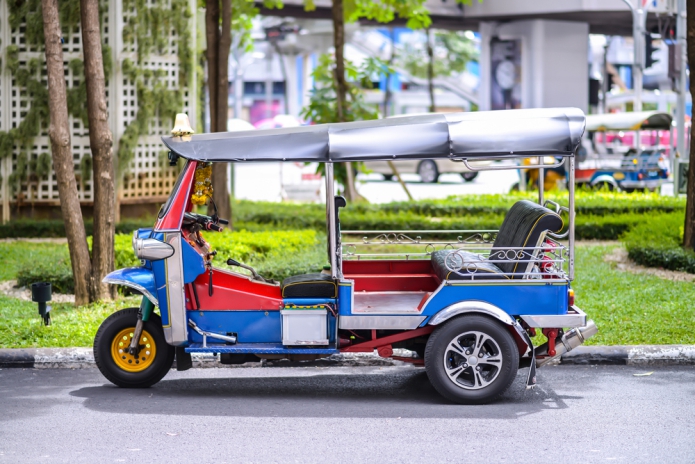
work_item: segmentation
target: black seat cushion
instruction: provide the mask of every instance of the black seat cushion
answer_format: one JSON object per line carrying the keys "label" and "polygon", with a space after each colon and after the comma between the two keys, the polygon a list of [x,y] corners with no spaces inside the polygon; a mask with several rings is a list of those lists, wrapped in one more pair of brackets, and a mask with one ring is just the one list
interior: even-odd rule
{"label": "black seat cushion", "polygon": [[434,271],[440,280],[461,280],[508,279],[498,267],[478,254],[462,250],[456,250],[446,249],[437,251],[432,254],[431,260]]}
{"label": "black seat cushion", "polygon": [[521,200],[514,204],[506,214],[488,258],[495,262],[496,266],[506,274],[513,274],[512,279],[519,279],[523,277],[523,273],[527,272],[530,261],[537,254],[534,248],[539,246],[547,231],[560,232],[563,226],[563,221],[558,214],[542,206],[527,200]]}
{"label": "black seat cushion", "polygon": [[330,275],[319,273],[313,273],[311,274],[302,274],[289,277],[283,280],[281,286],[283,298],[337,298],[337,287],[334,281]]}

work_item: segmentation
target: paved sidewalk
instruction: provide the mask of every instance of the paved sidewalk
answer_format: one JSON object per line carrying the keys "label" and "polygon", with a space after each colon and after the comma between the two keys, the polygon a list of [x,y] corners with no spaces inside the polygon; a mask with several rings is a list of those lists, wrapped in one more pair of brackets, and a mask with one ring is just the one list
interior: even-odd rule
{"label": "paved sidewalk", "polygon": [[[695,365],[695,345],[635,345],[633,346],[581,346],[562,357],[558,364],[581,365]],[[39,368],[78,368],[95,367],[92,348],[43,348],[41,349],[0,349],[0,367]],[[382,358],[374,353],[342,353],[320,360],[308,362],[291,362],[284,360],[263,362],[264,365],[284,367],[295,366],[333,366],[340,367],[369,366],[401,366],[408,363],[387,358]],[[238,368],[258,366],[258,363],[248,363],[241,365],[223,365],[219,363],[216,356],[208,354],[193,354],[194,367],[219,367]],[[397,356],[408,357],[413,356],[412,352],[405,350],[394,350]]]}

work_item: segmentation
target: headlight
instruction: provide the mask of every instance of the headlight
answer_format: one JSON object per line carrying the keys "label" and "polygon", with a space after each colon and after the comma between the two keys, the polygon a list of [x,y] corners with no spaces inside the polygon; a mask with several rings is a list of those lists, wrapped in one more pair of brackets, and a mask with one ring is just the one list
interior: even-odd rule
{"label": "headlight", "polygon": [[164,242],[152,238],[144,239],[134,237],[133,244],[136,257],[139,259],[154,261],[168,258],[174,254],[174,248],[170,245]]}

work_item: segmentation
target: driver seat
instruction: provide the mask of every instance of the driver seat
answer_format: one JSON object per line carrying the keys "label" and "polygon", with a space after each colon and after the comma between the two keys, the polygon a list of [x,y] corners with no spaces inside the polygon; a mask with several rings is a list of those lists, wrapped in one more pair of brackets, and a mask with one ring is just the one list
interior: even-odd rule
{"label": "driver seat", "polygon": [[312,273],[310,274],[302,274],[289,277],[283,280],[281,284],[281,292],[283,298],[337,298],[337,285],[330,275],[319,273]]}

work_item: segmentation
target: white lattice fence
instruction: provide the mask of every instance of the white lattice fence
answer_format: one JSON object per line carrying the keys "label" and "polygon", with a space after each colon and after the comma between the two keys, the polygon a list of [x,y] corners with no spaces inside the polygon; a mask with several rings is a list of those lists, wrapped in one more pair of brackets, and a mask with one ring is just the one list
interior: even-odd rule
{"label": "white lattice fence", "polygon": [[[114,153],[118,151],[119,139],[138,113],[138,99],[135,83],[123,74],[122,66],[126,58],[137,64],[137,42],[125,43],[122,34],[124,26],[137,12],[123,12],[121,2],[109,2],[102,23],[102,39],[112,50],[112,73],[107,78],[107,98],[110,126],[114,136]],[[149,132],[140,136],[133,157],[126,169],[117,193],[122,203],[140,203],[157,202],[170,193],[177,171],[168,167],[164,153],[165,148],[159,138],[171,130],[172,121],[153,117],[149,125]],[[11,29],[8,18],[8,0],[0,0],[0,56],[3,64],[0,70],[0,132],[18,127],[31,107],[31,99],[19,86],[6,65],[8,46],[16,47],[20,67],[25,67],[31,59],[46,61],[42,51],[26,43],[23,24]],[[47,135],[47,125],[43,126],[29,147],[15,146],[13,152],[0,163],[2,177],[0,195],[3,207],[3,222],[9,219],[9,210],[15,205],[26,203],[52,205],[59,205],[57,184],[53,172],[41,179],[31,175],[14,185],[10,185],[11,174],[16,171],[20,153],[25,152],[29,166],[34,165],[42,153],[50,153],[50,142]],[[137,67],[159,72],[170,90],[178,90],[180,65],[177,53],[177,35],[173,29],[168,39],[168,47],[160,53],[153,52]],[[72,147],[80,201],[91,203],[93,189],[91,176],[82,180],[80,164],[85,155],[90,155],[88,132],[80,118],[69,116],[69,123],[72,130]],[[63,51],[67,87],[73,88],[79,85],[84,76],[75,76],[69,64],[72,59],[83,60],[80,28],[76,27],[64,39]],[[193,77],[184,93],[184,111],[195,116],[195,81]],[[34,77],[46,84],[46,72],[44,66]],[[191,44],[195,43],[195,20],[190,20]],[[195,12],[195,0],[189,0],[189,8]],[[155,4],[149,0],[146,5],[150,7]]]}

